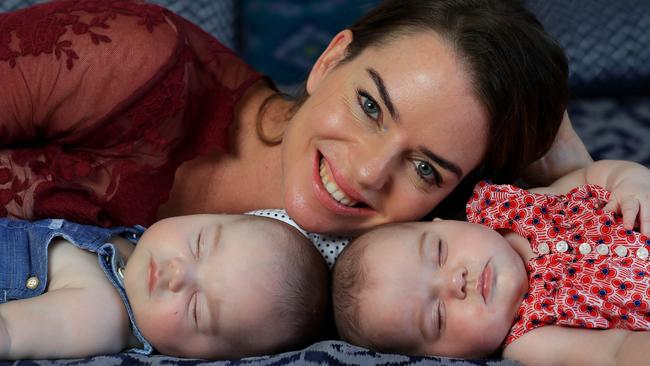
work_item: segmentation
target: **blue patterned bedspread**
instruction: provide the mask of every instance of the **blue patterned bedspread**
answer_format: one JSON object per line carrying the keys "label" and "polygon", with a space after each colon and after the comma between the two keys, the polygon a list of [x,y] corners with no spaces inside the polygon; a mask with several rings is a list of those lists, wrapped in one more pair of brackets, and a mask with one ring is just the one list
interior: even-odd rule
{"label": "blue patterned bedspread", "polygon": [[302,350],[266,356],[227,361],[211,361],[177,358],[159,355],[146,356],[130,353],[124,353],[100,356],[90,358],[69,360],[39,360],[35,361],[25,360],[10,362],[0,362],[0,365],[28,366],[65,366],[104,365],[126,366],[138,365],[211,366],[235,366],[240,365],[263,366],[290,365],[400,365],[408,366],[437,365],[471,366],[475,365],[496,366],[519,365],[514,362],[506,360],[468,360],[432,357],[416,357],[394,354],[383,354],[366,350],[341,341],[323,341],[312,345]]}

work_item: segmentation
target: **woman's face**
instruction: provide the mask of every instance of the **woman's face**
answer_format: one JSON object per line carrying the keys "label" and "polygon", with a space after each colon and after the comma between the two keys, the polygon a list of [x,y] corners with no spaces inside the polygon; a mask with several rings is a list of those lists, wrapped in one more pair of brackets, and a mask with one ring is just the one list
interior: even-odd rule
{"label": "woman's face", "polygon": [[419,219],[433,208],[455,188],[462,178],[482,161],[487,144],[488,128],[488,114],[472,92],[470,80],[462,62],[442,38],[432,31],[402,37],[378,47],[366,50],[353,60],[341,63],[353,34],[344,30],[336,36],[314,66],[307,82],[309,97],[290,122],[283,139],[283,169],[284,205],[290,215],[307,231],[353,233],[384,223]]}

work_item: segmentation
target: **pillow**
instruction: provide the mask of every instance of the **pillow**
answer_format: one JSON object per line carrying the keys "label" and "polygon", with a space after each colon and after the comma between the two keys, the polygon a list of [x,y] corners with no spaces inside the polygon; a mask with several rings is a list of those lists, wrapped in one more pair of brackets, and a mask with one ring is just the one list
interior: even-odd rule
{"label": "pillow", "polygon": [[527,0],[526,4],[530,10],[536,14],[547,30],[564,48],[569,60],[571,93],[573,97],[612,95],[650,94],[650,1],[644,0]]}

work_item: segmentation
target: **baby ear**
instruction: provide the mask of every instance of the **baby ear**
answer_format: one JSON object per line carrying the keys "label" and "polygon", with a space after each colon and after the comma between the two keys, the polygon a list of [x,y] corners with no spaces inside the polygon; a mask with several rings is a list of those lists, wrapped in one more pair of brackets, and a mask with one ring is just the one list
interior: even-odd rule
{"label": "baby ear", "polygon": [[344,59],[347,53],[347,49],[353,38],[353,34],[351,30],[345,29],[333,37],[327,48],[319,57],[313,66],[307,80],[306,87],[308,94],[312,94],[315,89],[323,78],[336,66]]}

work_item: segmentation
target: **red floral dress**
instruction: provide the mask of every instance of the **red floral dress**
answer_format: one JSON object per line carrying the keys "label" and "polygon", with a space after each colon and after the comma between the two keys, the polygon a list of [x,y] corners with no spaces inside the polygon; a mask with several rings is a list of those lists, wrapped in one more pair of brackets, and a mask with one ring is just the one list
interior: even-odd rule
{"label": "red floral dress", "polygon": [[650,264],[648,260],[649,238],[637,232],[623,229],[621,218],[613,212],[601,210],[609,199],[609,192],[597,186],[587,185],[576,188],[565,195],[549,195],[537,194],[509,185],[493,185],[483,181],[477,185],[467,206],[467,215],[470,222],[479,223],[495,229],[512,230],[530,241],[534,253],[540,255],[526,263],[529,280],[529,289],[517,313],[514,325],[505,341],[507,345],[531,329],[547,325],[588,328],[624,328],[632,330],[650,330]]}
{"label": "red floral dress", "polygon": [[154,220],[159,206],[167,200],[177,167],[183,162],[218,148],[227,152],[227,129],[232,121],[234,106],[248,87],[262,77],[211,36],[185,20],[158,6],[123,0],[62,0],[0,15],[0,215],[26,219],[58,217],[82,223],[102,225],[150,225]]}

